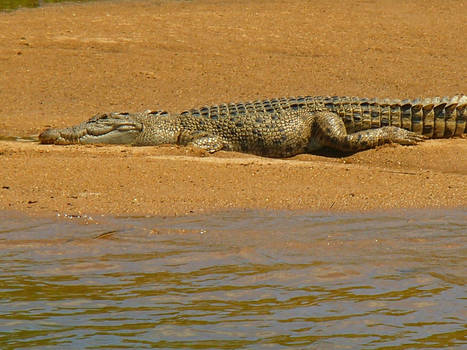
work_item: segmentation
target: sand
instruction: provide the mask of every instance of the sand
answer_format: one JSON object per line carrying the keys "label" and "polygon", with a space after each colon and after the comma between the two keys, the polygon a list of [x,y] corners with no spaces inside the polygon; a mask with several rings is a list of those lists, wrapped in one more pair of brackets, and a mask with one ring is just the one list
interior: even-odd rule
{"label": "sand", "polygon": [[0,14],[0,210],[13,210],[35,215],[67,214],[152,215],[179,215],[229,209],[257,208],[323,211],[363,211],[396,208],[443,208],[467,206],[467,139],[433,140],[411,147],[389,145],[348,156],[331,154],[303,155],[283,160],[226,152],[211,155],[193,149],[171,146],[134,148],[125,146],[54,146],[15,141],[18,137],[33,138],[47,126],[62,127],[81,122],[98,112],[162,109],[174,112],[207,104],[296,95],[343,95],[408,98],[452,95],[466,91],[467,65],[467,6],[464,2],[431,0],[427,1],[215,1],[202,0],[189,2],[169,1],[127,1],[60,4]]}

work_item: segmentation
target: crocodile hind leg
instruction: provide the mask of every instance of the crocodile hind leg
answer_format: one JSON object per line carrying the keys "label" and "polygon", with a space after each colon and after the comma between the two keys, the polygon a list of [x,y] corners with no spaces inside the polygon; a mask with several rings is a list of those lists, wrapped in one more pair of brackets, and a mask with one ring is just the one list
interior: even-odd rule
{"label": "crocodile hind leg", "polygon": [[343,121],[337,114],[331,112],[323,111],[314,113],[314,119],[310,146],[316,148],[316,144],[332,148],[344,152],[355,152],[372,148],[387,143],[396,143],[404,145],[412,145],[425,140],[424,136],[398,127],[388,126],[374,129],[370,129],[348,134]]}

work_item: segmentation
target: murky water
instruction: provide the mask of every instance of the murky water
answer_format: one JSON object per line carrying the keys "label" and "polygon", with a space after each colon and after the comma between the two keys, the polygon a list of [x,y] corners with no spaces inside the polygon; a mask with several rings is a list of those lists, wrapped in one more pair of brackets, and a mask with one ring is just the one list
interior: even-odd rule
{"label": "murky water", "polygon": [[0,349],[42,348],[98,348],[271,349],[287,348],[352,349],[458,348],[467,347],[467,214],[465,210],[417,211],[335,215],[277,212],[239,211],[206,216],[157,218],[33,219],[0,212]]}

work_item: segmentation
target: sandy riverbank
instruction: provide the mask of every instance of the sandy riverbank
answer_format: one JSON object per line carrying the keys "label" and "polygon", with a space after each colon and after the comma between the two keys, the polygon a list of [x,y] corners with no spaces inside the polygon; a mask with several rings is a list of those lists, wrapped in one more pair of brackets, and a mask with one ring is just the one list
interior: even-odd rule
{"label": "sandy riverbank", "polygon": [[[467,66],[465,62],[467,51],[465,4],[451,1],[382,1],[374,2],[346,1],[290,1],[286,7],[281,1],[205,1],[179,2],[122,1],[94,3],[55,5],[0,14],[0,136],[34,136],[47,126],[60,127],[80,122],[100,111],[137,111],[150,108],[177,111],[206,104],[293,95],[350,95],[406,98],[423,96],[450,95],[466,91]],[[301,155],[288,160],[278,160],[224,152],[214,155],[201,154],[197,151],[175,147],[150,148],[69,146],[65,147],[6,141],[0,141],[0,209],[13,209],[35,214],[68,213],[137,214],[164,215],[234,208],[264,208],[320,210],[359,210],[467,206],[467,139],[429,141],[415,147],[387,146],[343,158],[312,155]]]}

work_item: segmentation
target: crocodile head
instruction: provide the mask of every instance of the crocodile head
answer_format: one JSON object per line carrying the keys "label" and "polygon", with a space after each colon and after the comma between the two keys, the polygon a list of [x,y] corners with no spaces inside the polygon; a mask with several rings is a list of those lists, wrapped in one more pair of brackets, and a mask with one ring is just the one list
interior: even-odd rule
{"label": "crocodile head", "polygon": [[100,114],[95,116],[89,120],[73,127],[58,129],[53,128],[44,130],[39,136],[40,142],[44,144],[112,144],[133,144],[143,131],[143,123],[139,121],[134,115],[127,113],[112,113],[108,114]]}

